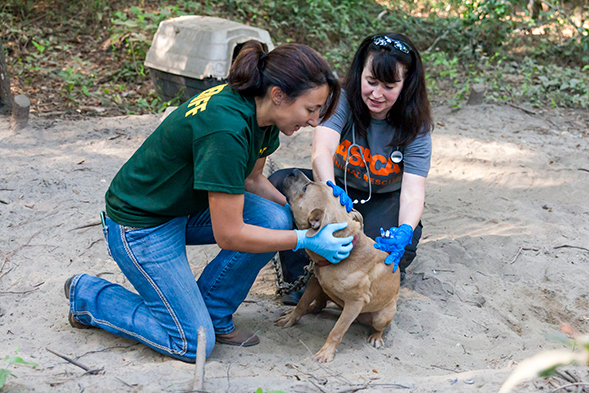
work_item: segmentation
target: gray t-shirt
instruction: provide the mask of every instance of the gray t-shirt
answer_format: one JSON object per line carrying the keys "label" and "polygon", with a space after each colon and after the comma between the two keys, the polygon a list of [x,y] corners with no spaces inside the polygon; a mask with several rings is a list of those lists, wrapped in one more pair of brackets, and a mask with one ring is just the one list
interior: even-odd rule
{"label": "gray t-shirt", "polygon": [[[346,179],[348,187],[368,192],[368,179],[365,161],[369,167],[373,193],[383,193],[396,191],[400,189],[403,172],[427,177],[430,167],[432,148],[431,133],[421,134],[411,143],[403,148],[388,145],[397,129],[384,120],[372,119],[367,131],[367,136],[363,137],[358,133],[354,133],[349,112],[349,105],[345,94],[342,90],[342,95],[335,113],[321,125],[335,130],[341,135],[339,144],[333,157],[335,177],[344,183],[344,171],[346,164],[346,155],[350,155],[348,162]],[[403,152],[403,160],[398,165],[391,160],[391,154],[398,149]]]}

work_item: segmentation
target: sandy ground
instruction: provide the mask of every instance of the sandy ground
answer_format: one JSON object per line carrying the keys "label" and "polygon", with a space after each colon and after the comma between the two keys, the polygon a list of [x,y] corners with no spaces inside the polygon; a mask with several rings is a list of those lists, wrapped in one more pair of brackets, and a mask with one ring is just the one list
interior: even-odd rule
{"label": "sandy ground", "polygon": [[[529,112],[506,105],[484,105],[454,110],[435,107],[434,151],[423,218],[424,234],[416,261],[410,266],[392,325],[384,332],[386,347],[377,351],[367,343],[368,329],[356,323],[346,333],[333,362],[321,366],[310,356],[321,348],[339,313],[333,306],[319,315],[305,315],[297,326],[283,330],[272,323],[285,309],[275,294],[274,273],[270,265],[263,270],[245,302],[236,313],[236,323],[258,332],[262,344],[247,349],[217,345],[206,364],[204,389],[210,392],[255,392],[257,388],[290,392],[496,392],[520,360],[563,345],[547,339],[565,322],[584,333],[589,332],[589,197],[589,121],[584,113],[571,111]],[[15,134],[3,119],[0,123],[0,359],[17,351],[25,360],[37,362],[39,367],[8,366],[19,378],[9,378],[4,390],[10,392],[179,392],[191,389],[195,366],[163,356],[142,345],[99,330],[75,330],[66,320],[68,304],[63,295],[63,281],[74,273],[88,272],[128,286],[115,263],[108,256],[99,225],[99,211],[103,209],[103,196],[116,171],[159,123],[159,115],[67,121],[32,118],[27,128]],[[277,168],[310,165],[312,130],[306,129],[282,140],[282,147],[271,157]],[[195,276],[217,252],[216,246],[190,247],[189,254]],[[519,386],[519,392],[551,391],[565,380],[535,380]],[[63,354],[100,373],[92,375],[48,351]],[[569,367],[571,373],[580,381],[589,381],[587,368]]]}

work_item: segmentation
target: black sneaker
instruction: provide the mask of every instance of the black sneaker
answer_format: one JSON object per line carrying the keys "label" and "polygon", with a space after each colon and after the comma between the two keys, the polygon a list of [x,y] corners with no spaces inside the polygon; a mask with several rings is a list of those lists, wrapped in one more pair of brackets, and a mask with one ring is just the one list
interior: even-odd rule
{"label": "black sneaker", "polygon": [[291,292],[287,294],[285,294],[282,298],[282,302],[285,306],[286,305],[296,306],[300,300],[304,292],[304,289],[294,292]]}

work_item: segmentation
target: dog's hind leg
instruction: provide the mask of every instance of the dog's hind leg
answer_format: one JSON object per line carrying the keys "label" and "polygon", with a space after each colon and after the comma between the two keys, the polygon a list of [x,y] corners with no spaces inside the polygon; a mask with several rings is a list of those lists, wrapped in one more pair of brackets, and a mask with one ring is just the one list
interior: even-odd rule
{"label": "dog's hind leg", "polygon": [[392,304],[380,311],[372,313],[372,318],[371,325],[373,330],[372,334],[368,338],[368,340],[373,347],[378,348],[384,346],[384,342],[382,336],[384,330],[391,322],[396,312],[396,300]]}
{"label": "dog's hind leg", "polygon": [[349,328],[352,323],[359,315],[366,303],[362,300],[358,300],[353,302],[345,302],[343,310],[334,327],[331,331],[326,342],[319,352],[314,355],[314,360],[323,363],[332,361],[334,357],[336,348],[339,344],[345,333]]}
{"label": "dog's hind leg", "polygon": [[327,303],[327,301],[331,300],[329,296],[323,291],[316,297],[315,302],[311,304],[307,312],[307,313],[311,313],[315,314],[319,313],[326,307]]}
{"label": "dog's hind leg", "polygon": [[307,313],[312,302],[321,299],[321,295],[325,295],[316,277],[312,275],[303,294],[303,295],[294,310],[288,314],[282,316],[274,323],[279,326],[290,327],[297,323],[303,315]]}

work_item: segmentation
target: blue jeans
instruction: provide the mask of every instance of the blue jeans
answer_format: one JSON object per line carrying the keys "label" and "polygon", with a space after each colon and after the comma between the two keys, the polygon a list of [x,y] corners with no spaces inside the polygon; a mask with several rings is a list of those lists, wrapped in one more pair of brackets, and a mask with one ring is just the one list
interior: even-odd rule
{"label": "blue jeans", "polygon": [[[207,265],[196,282],[186,256],[186,245],[213,244],[214,240],[209,209],[193,215],[175,218],[157,227],[141,229],[134,229],[122,226],[107,218],[104,230],[109,252],[138,294],[98,277],[82,274],[77,275],[72,282],[70,289],[70,309],[75,319],[84,324],[99,327],[114,334],[142,342],[158,352],[189,362],[195,362],[198,327],[205,326],[207,333],[207,357],[215,345],[215,334],[231,333],[235,328],[232,319],[233,314],[246,297],[259,272],[273,256],[274,252],[256,254],[223,250]],[[245,193],[243,216],[244,223],[273,229],[286,230],[292,229],[291,218],[280,205],[253,194]]]}

